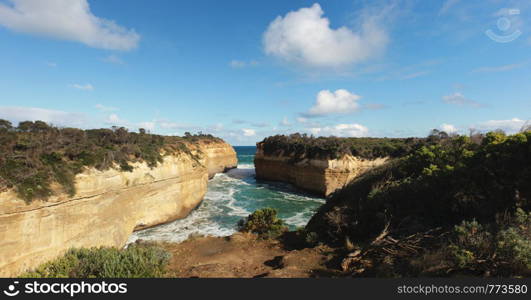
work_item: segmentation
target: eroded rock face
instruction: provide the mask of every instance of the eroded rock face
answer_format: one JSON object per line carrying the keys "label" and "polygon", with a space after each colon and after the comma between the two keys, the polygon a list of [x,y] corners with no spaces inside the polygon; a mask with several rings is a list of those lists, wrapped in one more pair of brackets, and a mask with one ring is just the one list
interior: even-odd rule
{"label": "eroded rock face", "polygon": [[223,143],[210,143],[201,147],[196,153],[200,159],[188,154],[166,155],[162,163],[152,169],[144,163],[135,163],[133,172],[122,172],[116,169],[101,171],[90,169],[76,176],[76,195],[72,197],[59,193],[46,201],[33,201],[30,205],[18,198],[13,191],[0,192],[0,276],[15,276],[54,258],[73,247],[85,247],[106,246],[123,247],[133,231],[165,223],[184,217],[201,202],[207,190],[208,178],[215,173],[235,167],[237,163],[236,154],[230,145]]}
{"label": "eroded rock face", "polygon": [[215,174],[225,172],[229,170],[237,167],[237,156],[235,151],[233,147],[228,144],[224,143],[202,143],[200,147],[202,151],[206,157],[206,167],[210,178],[212,178]]}
{"label": "eroded rock face", "polygon": [[265,155],[260,143],[258,144],[254,163],[257,179],[287,182],[292,184],[301,189],[326,197],[347,184],[355,178],[366,171],[387,162],[387,158],[380,158],[373,160],[367,160],[348,155],[340,159],[305,159],[294,161],[293,157],[282,155],[275,156]]}

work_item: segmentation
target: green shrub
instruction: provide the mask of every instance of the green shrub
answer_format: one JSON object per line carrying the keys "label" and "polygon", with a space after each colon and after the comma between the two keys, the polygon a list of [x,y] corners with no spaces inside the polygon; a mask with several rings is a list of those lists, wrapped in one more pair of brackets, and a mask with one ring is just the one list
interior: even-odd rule
{"label": "green shrub", "polygon": [[517,270],[531,270],[531,239],[527,236],[523,235],[517,228],[512,227],[500,232],[497,237],[497,248],[496,252],[499,256],[499,258],[509,263],[511,268]]}
{"label": "green shrub", "polygon": [[262,238],[266,239],[271,238],[275,238],[279,236],[288,229],[287,228],[282,220],[277,217],[277,211],[272,208],[263,208],[256,211],[249,215],[246,219],[240,220],[238,225],[239,231],[244,232],[250,232],[256,234]]}
{"label": "green shrub", "polygon": [[461,248],[455,245],[449,245],[447,249],[448,249],[448,255],[449,255],[452,262],[459,268],[464,268],[471,265],[472,264],[476,261],[476,257],[474,253],[474,252],[471,251],[466,249]]}
{"label": "green shrub", "polygon": [[449,258],[460,268],[464,268],[474,263],[478,259],[483,258],[487,258],[492,251],[493,247],[493,242],[491,233],[485,230],[485,228],[475,220],[471,221],[464,221],[459,225],[455,225],[448,250]]}
{"label": "green shrub", "polygon": [[531,270],[531,213],[518,208],[515,213],[513,221],[508,228],[499,231],[497,235],[496,255],[501,259],[508,263],[510,268],[514,270]]}
{"label": "green shrub", "polygon": [[71,249],[63,256],[40,266],[33,271],[23,274],[22,277],[35,278],[139,278],[162,277],[165,272],[165,268],[168,263],[170,258],[170,254],[164,250],[155,246],[145,245],[132,245],[125,249],[121,250],[114,248],[89,248]]}

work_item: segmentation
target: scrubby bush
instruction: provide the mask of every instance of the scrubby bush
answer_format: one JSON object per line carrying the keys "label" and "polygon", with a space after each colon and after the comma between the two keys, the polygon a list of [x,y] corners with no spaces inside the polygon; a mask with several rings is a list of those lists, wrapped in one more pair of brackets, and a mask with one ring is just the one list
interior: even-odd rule
{"label": "scrubby bush", "polygon": [[130,132],[122,127],[114,127],[110,129],[98,129],[84,130],[72,128],[59,128],[51,126],[41,121],[30,121],[20,122],[18,127],[14,127],[7,120],[0,120],[0,186],[0,190],[13,187],[20,197],[29,203],[34,199],[47,199],[52,193],[50,186],[53,182],[59,183],[65,193],[75,195],[75,175],[83,171],[86,166],[104,170],[114,167],[118,167],[123,171],[133,171],[133,166],[129,163],[138,162],[145,162],[151,167],[156,167],[163,159],[163,155],[179,152],[186,153],[198,161],[197,155],[192,153],[188,146],[198,142],[208,143],[221,140],[209,135],[202,134],[194,135],[189,134],[184,137],[166,136],[147,134],[145,130],[140,130],[141,133]]}
{"label": "scrubby bush", "polygon": [[132,245],[125,249],[121,250],[114,248],[89,248],[71,249],[63,256],[40,266],[33,271],[23,274],[23,277],[36,278],[143,278],[160,277],[164,276],[165,269],[170,259],[170,254],[161,248],[151,245]]}
{"label": "scrubby bush", "polygon": [[426,139],[412,138],[349,138],[327,137],[317,137],[296,133],[289,135],[278,135],[265,138],[259,145],[264,151],[265,155],[289,155],[295,161],[306,158],[336,159],[346,155],[352,155],[368,159],[372,159],[380,157],[400,157],[409,153],[428,141]]}
{"label": "scrubby bush", "polygon": [[494,223],[482,225],[475,221],[464,221],[459,225],[455,226],[454,230],[449,238],[446,246],[440,248],[447,253],[450,265],[455,269],[465,269],[480,272],[487,271],[496,275],[529,275],[531,271],[531,223],[529,218],[530,214],[518,208],[514,214],[510,217],[508,222],[500,218]]}
{"label": "scrubby bush", "polygon": [[489,231],[485,230],[484,226],[483,226],[474,220],[472,221],[464,221],[459,225],[455,226],[450,239],[450,245],[446,248],[448,249],[447,253],[451,261],[459,268],[464,268],[472,265],[479,259],[486,259],[493,251],[493,237]]}
{"label": "scrubby bush", "polygon": [[527,271],[530,276],[531,274],[531,212],[527,212],[519,208],[516,212],[513,222],[498,232],[496,242],[496,254],[498,258],[508,265],[511,270],[517,270],[522,272]]}
{"label": "scrubby bush", "polygon": [[255,211],[251,214],[245,219],[243,219],[238,223],[239,231],[244,232],[250,232],[256,234],[260,237],[265,239],[274,238],[279,236],[288,229],[287,228],[282,220],[277,217],[277,211],[272,208],[264,208]]}

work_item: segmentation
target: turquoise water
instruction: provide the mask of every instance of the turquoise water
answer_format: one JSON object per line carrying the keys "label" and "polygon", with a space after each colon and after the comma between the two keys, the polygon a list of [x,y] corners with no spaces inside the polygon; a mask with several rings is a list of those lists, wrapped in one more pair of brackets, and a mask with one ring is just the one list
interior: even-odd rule
{"label": "turquoise water", "polygon": [[273,207],[279,211],[279,215],[292,230],[305,225],[317,209],[323,204],[325,200],[299,191],[290,185],[282,183],[256,181],[253,162],[256,147],[234,147],[238,156],[238,168],[223,174],[218,174],[208,183],[208,191],[204,200],[199,207],[190,214],[187,218],[170,223],[134,233],[130,239],[130,243],[137,239],[179,242],[187,239],[190,234],[200,234],[216,236],[227,236],[235,232],[237,222],[257,209],[265,207]]}

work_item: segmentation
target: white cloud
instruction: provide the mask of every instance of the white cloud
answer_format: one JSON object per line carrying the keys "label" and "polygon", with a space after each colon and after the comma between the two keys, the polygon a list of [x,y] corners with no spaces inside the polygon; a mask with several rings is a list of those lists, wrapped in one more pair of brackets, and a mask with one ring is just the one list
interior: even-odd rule
{"label": "white cloud", "polygon": [[222,131],[224,128],[224,124],[220,123],[218,123],[214,125],[209,127],[209,129],[217,132]]}
{"label": "white cloud", "polygon": [[458,130],[454,125],[450,124],[443,123],[440,127],[441,130],[447,133],[454,133],[458,131]]}
{"label": "white cloud", "polygon": [[285,117],[281,120],[280,125],[283,126],[290,126],[291,124],[288,119],[289,118]]}
{"label": "white cloud", "polygon": [[303,117],[297,117],[296,121],[300,123],[304,123],[308,122],[308,119]]}
{"label": "white cloud", "polygon": [[39,120],[56,125],[63,126],[84,127],[86,124],[86,120],[84,114],[66,112],[62,111],[46,109],[34,107],[0,107],[0,118],[12,121],[14,123],[22,121],[34,121]]}
{"label": "white cloud", "polygon": [[121,120],[117,114],[112,114],[108,116],[107,121],[107,122],[112,123],[117,123],[121,121]]}
{"label": "white cloud", "polygon": [[86,83],[88,84],[72,84],[71,87],[76,89],[88,91],[93,91],[94,89],[94,87],[90,84]]}
{"label": "white cloud", "polygon": [[296,11],[291,11],[283,17],[279,16],[271,23],[264,34],[263,41],[266,54],[275,56],[283,60],[313,67],[337,67],[365,61],[383,52],[389,40],[386,32],[377,23],[377,17],[364,18],[361,23],[359,31],[355,32],[345,26],[335,29],[331,28],[329,18],[323,17],[324,13],[320,5],[316,3],[308,8],[302,8]]}
{"label": "white cloud", "polygon": [[458,92],[455,93],[450,95],[444,96],[443,97],[443,102],[450,104],[461,106],[468,106],[479,107],[482,105],[481,104],[473,100],[467,98],[462,94]]}
{"label": "white cloud", "polygon": [[310,128],[309,130],[313,135],[320,136],[326,136],[349,137],[360,137],[367,136],[368,132],[368,128],[362,125],[354,123],[355,124],[339,124],[334,126],[318,127]]}
{"label": "white cloud", "polygon": [[485,131],[490,131],[494,130],[501,129],[508,133],[513,133],[517,132],[528,123],[524,120],[517,118],[513,118],[508,120],[491,120],[483,122],[471,127],[474,129],[477,129]]}
{"label": "white cloud", "polygon": [[140,128],[143,128],[147,130],[152,131],[154,130],[156,126],[155,122],[142,122],[138,124]]}
{"label": "white cloud", "polygon": [[258,64],[258,62],[254,60],[248,61],[237,60],[233,60],[228,64],[233,68],[243,68],[251,66],[257,66]]}
{"label": "white cloud", "polygon": [[334,92],[327,90],[323,90],[319,92],[316,98],[316,102],[314,106],[309,110],[308,115],[317,116],[332,114],[346,114],[351,113],[357,111],[360,107],[357,101],[362,97],[352,93],[344,89],[339,89]]}
{"label": "white cloud", "polygon": [[252,129],[242,129],[243,135],[247,137],[255,136],[256,135],[256,131]]}
{"label": "white cloud", "polygon": [[0,24],[15,31],[66,40],[80,42],[91,47],[116,50],[130,50],[137,47],[140,37],[135,31],[117,25],[114,21],[100,18],[92,14],[87,0],[7,0],[0,3]]}
{"label": "white cloud", "polygon": [[53,62],[45,62],[45,65],[51,68],[53,68],[57,67],[57,63]]}
{"label": "white cloud", "polygon": [[126,126],[126,128],[128,123],[127,121],[120,118],[117,114],[113,113],[108,116],[105,122],[106,124],[111,125],[122,126]]}
{"label": "white cloud", "polygon": [[95,107],[97,109],[104,112],[116,111],[119,110],[119,109],[115,107],[107,106],[100,104],[96,104]]}

